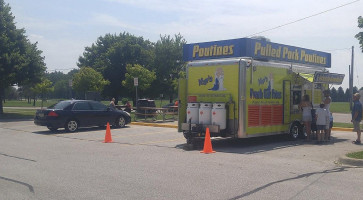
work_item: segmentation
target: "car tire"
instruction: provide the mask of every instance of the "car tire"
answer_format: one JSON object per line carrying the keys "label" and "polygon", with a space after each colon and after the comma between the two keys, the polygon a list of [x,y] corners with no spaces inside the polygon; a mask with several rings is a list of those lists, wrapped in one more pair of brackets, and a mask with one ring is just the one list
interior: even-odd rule
{"label": "car tire", "polygon": [[77,131],[79,125],[77,121],[73,119],[69,120],[68,120],[65,125],[65,130],[68,132],[73,132]]}
{"label": "car tire", "polygon": [[121,128],[125,127],[126,123],[125,117],[121,116],[119,117],[118,117],[115,123],[116,127]]}
{"label": "car tire", "polygon": [[57,131],[59,129],[57,128],[52,127],[48,126],[47,126],[47,128],[51,131]]}

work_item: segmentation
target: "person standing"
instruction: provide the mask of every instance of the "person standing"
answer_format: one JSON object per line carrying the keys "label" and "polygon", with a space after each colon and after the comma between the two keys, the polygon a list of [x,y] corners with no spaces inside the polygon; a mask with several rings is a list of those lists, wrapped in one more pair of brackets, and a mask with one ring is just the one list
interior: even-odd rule
{"label": "person standing", "polygon": [[311,115],[312,106],[312,102],[311,104],[309,95],[304,95],[302,102],[299,105],[300,109],[302,109],[302,120],[306,129],[307,138],[308,142],[310,139],[311,131],[312,113]]}
{"label": "person standing", "polygon": [[321,102],[320,105],[320,109],[319,107],[316,111],[316,116],[317,134],[317,142],[318,144],[322,143],[325,139],[327,134],[327,130],[326,128],[329,123],[329,118],[328,111],[324,108],[325,106],[324,102]]}
{"label": "person standing", "polygon": [[115,98],[112,98],[109,105],[111,108],[116,109],[115,102]]}
{"label": "person standing", "polygon": [[359,93],[355,93],[353,96],[353,103],[354,103],[352,111],[352,118],[351,122],[353,123],[354,129],[357,133],[357,138],[354,142],[353,140],[353,144],[361,144],[361,136],[360,123],[362,119],[362,105],[359,100],[360,99],[360,95]]}
{"label": "person standing", "polygon": [[333,124],[333,120],[332,113],[330,111],[330,104],[332,101],[330,95],[330,90],[325,90],[324,93],[324,98],[323,103],[324,101],[324,107],[327,111],[329,116],[329,124],[328,122],[326,131],[325,138],[326,141],[330,140],[332,124]]}
{"label": "person standing", "polygon": [[131,113],[131,103],[130,105],[129,101],[126,101],[125,107],[126,106],[124,110],[125,111],[129,113]]}

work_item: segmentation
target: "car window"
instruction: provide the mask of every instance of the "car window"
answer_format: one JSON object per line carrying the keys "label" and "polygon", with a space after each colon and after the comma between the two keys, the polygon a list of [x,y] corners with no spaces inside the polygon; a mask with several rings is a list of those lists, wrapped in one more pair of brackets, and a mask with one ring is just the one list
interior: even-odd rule
{"label": "car window", "polygon": [[76,102],[78,103],[74,103],[76,104],[74,105],[72,110],[91,110],[91,108],[88,102]]}
{"label": "car window", "polygon": [[107,110],[107,106],[104,105],[104,104],[96,102],[90,102],[91,105],[93,110],[102,111],[103,111]]}
{"label": "car window", "polygon": [[60,101],[62,102],[58,102],[58,103],[48,107],[48,108],[55,109],[59,109],[61,110],[65,108],[71,104],[71,102],[67,101]]}

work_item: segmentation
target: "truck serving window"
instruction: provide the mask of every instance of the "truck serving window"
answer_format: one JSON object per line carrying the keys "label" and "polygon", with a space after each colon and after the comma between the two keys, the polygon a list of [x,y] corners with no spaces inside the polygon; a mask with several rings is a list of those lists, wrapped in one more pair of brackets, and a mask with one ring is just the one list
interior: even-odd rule
{"label": "truck serving window", "polygon": [[301,91],[293,91],[293,105],[298,105],[301,101]]}

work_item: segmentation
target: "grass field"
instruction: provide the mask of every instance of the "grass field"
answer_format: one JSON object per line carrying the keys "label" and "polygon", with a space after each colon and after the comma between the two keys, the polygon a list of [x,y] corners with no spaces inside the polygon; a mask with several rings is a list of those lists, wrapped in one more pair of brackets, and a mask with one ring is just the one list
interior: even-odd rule
{"label": "grass field", "polygon": [[18,109],[8,108],[4,108],[4,114],[2,115],[0,115],[0,119],[30,119],[34,118],[36,110],[37,109]]}
{"label": "grass field", "polygon": [[[27,100],[18,101],[14,100],[10,100],[12,101],[7,101],[4,103],[3,104],[4,107],[34,107],[33,105],[33,101],[32,100],[29,104]],[[61,100],[51,99],[53,100],[47,100],[43,102],[43,107],[48,107],[56,103]],[[42,107],[41,106],[41,101],[39,100],[35,102],[35,107]]]}
{"label": "grass field", "polygon": [[347,156],[348,157],[358,159],[363,159],[363,151],[359,151],[359,152],[348,153]]}
{"label": "grass field", "polygon": [[334,113],[351,113],[350,109],[349,102],[332,102],[330,107],[330,111]]}

